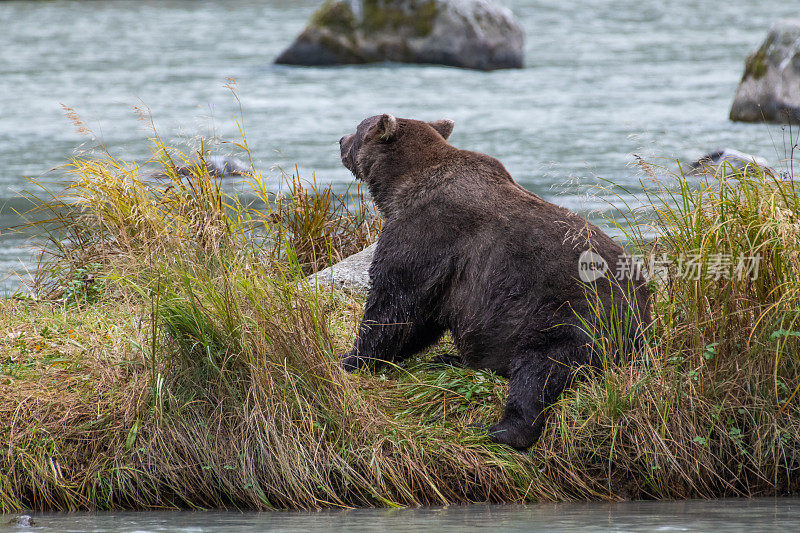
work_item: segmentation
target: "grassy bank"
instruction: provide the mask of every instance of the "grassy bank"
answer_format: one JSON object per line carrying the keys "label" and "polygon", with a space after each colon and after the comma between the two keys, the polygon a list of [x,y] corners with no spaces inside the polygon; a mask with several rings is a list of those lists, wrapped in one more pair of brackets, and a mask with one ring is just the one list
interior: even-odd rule
{"label": "grassy bank", "polygon": [[[352,344],[364,299],[308,286],[303,277],[375,239],[380,224],[358,192],[340,200],[327,188],[304,189],[295,175],[287,177],[285,194],[271,194],[256,172],[252,179],[255,202],[245,206],[199,164],[185,177],[174,170],[184,157],[155,141],[155,155],[166,177],[159,182],[144,178],[140,169],[111,158],[74,160],[67,171],[73,185],[60,195],[37,200],[49,216],[50,237],[34,287],[37,298],[0,301],[0,509],[239,508],[255,509],[409,505],[496,501],[712,497],[786,494],[800,486],[800,240],[800,197],[792,181],[780,181],[755,169],[734,178],[651,177],[645,183],[651,209],[646,214],[628,212],[630,245],[662,258],[652,284],[655,310],[648,343],[562,396],[539,443],[524,454],[494,444],[465,427],[497,418],[505,399],[507,383],[489,372],[427,365],[429,356],[455,350],[447,340],[407,365],[378,375],[347,375],[338,368],[338,356]],[[739,256],[760,256],[758,276],[736,270]],[[705,266],[696,280],[685,276],[688,256]]]}

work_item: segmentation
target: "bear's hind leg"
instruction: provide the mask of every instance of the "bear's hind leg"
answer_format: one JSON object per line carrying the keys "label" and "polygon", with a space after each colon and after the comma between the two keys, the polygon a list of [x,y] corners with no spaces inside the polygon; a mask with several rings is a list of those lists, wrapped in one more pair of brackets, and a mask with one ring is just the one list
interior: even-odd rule
{"label": "bear's hind leg", "polygon": [[576,347],[570,346],[551,347],[545,352],[528,352],[516,358],[512,363],[509,376],[509,396],[501,420],[487,429],[493,441],[521,450],[528,448],[537,441],[543,430],[548,407],[555,402],[560,394],[569,384],[573,371],[569,364],[575,354],[570,352]]}

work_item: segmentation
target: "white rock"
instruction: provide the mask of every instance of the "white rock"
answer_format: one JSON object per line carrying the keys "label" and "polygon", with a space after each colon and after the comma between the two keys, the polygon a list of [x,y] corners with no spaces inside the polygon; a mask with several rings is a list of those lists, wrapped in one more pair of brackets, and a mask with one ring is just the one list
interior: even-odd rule
{"label": "white rock", "polygon": [[367,294],[370,284],[369,269],[377,244],[372,244],[363,250],[342,260],[342,261],[311,275],[307,279],[311,285],[322,289],[331,287],[351,293],[360,294]]}

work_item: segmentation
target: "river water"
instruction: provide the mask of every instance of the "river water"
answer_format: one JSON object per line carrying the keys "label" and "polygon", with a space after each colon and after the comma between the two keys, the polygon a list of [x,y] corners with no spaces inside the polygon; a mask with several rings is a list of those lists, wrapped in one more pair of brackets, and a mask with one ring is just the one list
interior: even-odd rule
{"label": "river water", "polygon": [[[352,533],[380,531],[454,533],[472,531],[573,533],[578,532],[707,532],[719,533],[747,531],[751,533],[796,531],[800,520],[800,499],[772,499],[660,502],[593,503],[579,504],[481,505],[412,509],[258,513],[216,512],[139,512],[117,513],[33,514],[33,528],[6,526],[9,531],[98,532],[120,533],[129,532],[259,532],[346,531]],[[2,522],[14,521],[11,515],[0,515]]]}
{"label": "river water", "polygon": [[[383,112],[428,120],[447,117],[457,122],[451,143],[498,157],[522,185],[560,204],[586,213],[602,204],[586,198],[587,188],[602,178],[636,189],[640,175],[632,164],[634,153],[670,165],[669,159],[690,160],[713,148],[730,147],[762,155],[774,164],[786,157],[785,131],[778,127],[729,123],[727,115],[747,54],[759,44],[774,19],[796,15],[796,3],[783,0],[678,0],[667,4],[659,0],[510,0],[506,2],[518,16],[526,32],[526,69],[485,73],[436,66],[380,65],[333,68],[274,67],[271,62],[302,28],[320,0],[152,1],[59,1],[0,1],[0,204],[0,286],[16,283],[7,272],[22,269],[28,258],[27,238],[4,230],[20,222],[14,211],[26,208],[18,194],[29,187],[28,176],[53,184],[64,175],[57,167],[74,155],[103,143],[111,153],[141,162],[149,157],[149,132],[132,107],[148,105],[161,137],[192,150],[199,136],[238,140],[236,99],[224,86],[228,77],[235,78],[243,107],[246,136],[259,169],[275,183],[280,171],[298,165],[302,176],[344,188],[353,179],[338,161],[337,140],[366,116]],[[64,116],[62,104],[75,110],[95,135],[80,135]],[[236,153],[232,144],[222,144],[218,153]]]}

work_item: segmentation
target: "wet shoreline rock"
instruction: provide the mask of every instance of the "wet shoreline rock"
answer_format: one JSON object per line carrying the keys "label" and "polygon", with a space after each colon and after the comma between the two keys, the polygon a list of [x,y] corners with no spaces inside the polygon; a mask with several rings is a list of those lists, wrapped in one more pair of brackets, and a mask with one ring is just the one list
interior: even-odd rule
{"label": "wet shoreline rock", "polygon": [[730,111],[730,120],[745,122],[800,123],[800,19],[782,19],[773,24],[766,38],[758,49],[747,58],[743,75]]}
{"label": "wet shoreline rock", "polygon": [[409,63],[436,64],[483,70],[523,67],[523,34],[521,26],[510,10],[493,0],[328,0],[315,12],[306,28],[276,60],[277,64],[316,66],[369,63],[387,61]]}
{"label": "wet shoreline rock", "polygon": [[710,174],[714,175],[721,171],[728,173],[733,172],[742,172],[748,167],[756,167],[760,168],[764,171],[771,171],[765,158],[728,148],[711,151],[689,164],[689,174]]}
{"label": "wet shoreline rock", "polygon": [[31,528],[37,525],[37,521],[36,523],[30,515],[19,515],[7,523],[10,525],[15,525],[22,528]]}
{"label": "wet shoreline rock", "polygon": [[[251,168],[249,164],[232,156],[211,155],[203,157],[202,161],[211,175],[219,178],[240,175],[246,175],[251,172]],[[176,167],[178,174],[183,175],[189,175],[193,170],[201,161],[192,161],[190,163]]]}
{"label": "wet shoreline rock", "polygon": [[[227,178],[237,176],[246,176],[251,175],[252,169],[251,165],[244,161],[231,156],[217,155],[208,155],[201,159],[188,161],[183,164],[175,166],[175,171],[178,176],[186,177],[197,171],[198,165],[204,165],[211,176],[218,178]],[[156,171],[145,174],[145,177],[152,179],[164,179],[169,177],[165,171]]]}
{"label": "wet shoreline rock", "polygon": [[252,170],[250,164],[246,162],[231,156],[213,155],[204,157],[205,164],[211,174],[217,177],[221,177],[237,175],[246,175],[250,174]]}

